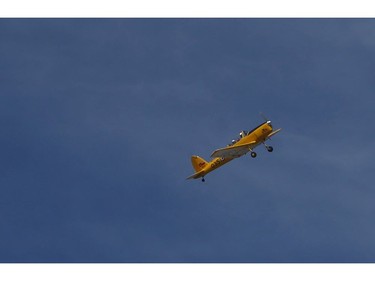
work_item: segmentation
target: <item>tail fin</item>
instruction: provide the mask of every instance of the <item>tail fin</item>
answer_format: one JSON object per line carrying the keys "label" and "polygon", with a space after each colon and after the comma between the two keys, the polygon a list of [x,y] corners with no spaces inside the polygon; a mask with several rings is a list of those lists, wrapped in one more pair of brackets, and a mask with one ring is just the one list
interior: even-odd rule
{"label": "tail fin", "polygon": [[195,155],[191,157],[191,161],[194,169],[196,172],[202,171],[201,170],[209,163],[206,161],[202,158],[198,156],[195,156]]}

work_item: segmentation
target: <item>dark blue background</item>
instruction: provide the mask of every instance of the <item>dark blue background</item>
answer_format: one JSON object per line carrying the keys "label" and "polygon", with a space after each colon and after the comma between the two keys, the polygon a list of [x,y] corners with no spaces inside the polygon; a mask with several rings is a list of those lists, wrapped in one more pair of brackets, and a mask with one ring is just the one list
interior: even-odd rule
{"label": "dark blue background", "polygon": [[[1,19],[0,27],[0,262],[375,262],[374,147],[375,21],[367,19],[45,19]],[[184,179],[193,173],[189,156],[196,154],[208,159],[212,151],[225,145],[242,130],[249,130],[261,123],[260,111],[264,112],[282,132],[268,143],[275,147],[272,155],[259,146],[256,160],[246,156],[232,162],[206,177],[206,183]]]}

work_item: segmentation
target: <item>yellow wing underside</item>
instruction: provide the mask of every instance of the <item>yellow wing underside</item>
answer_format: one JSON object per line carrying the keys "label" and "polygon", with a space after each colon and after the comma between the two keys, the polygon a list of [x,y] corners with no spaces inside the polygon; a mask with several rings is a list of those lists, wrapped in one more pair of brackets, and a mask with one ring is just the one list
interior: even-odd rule
{"label": "yellow wing underside", "polygon": [[251,149],[255,147],[256,141],[252,141],[244,144],[236,145],[218,149],[214,151],[211,155],[212,158],[220,157],[227,158],[234,158],[239,157],[245,154]]}

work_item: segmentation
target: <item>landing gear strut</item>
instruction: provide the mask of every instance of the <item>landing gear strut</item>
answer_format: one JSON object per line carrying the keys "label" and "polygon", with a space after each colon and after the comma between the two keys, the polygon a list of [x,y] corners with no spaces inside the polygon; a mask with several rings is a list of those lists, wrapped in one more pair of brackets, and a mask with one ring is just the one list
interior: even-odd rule
{"label": "landing gear strut", "polygon": [[268,152],[272,152],[273,151],[273,147],[272,146],[268,146],[267,144],[263,142],[264,145]]}

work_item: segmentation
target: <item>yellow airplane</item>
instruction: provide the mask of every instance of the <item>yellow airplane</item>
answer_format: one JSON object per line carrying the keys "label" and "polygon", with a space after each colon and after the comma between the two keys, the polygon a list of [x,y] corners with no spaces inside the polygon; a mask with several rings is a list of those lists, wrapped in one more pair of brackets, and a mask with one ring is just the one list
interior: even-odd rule
{"label": "yellow airplane", "polygon": [[216,169],[229,162],[236,158],[240,157],[251,151],[250,156],[254,158],[258,155],[252,150],[258,145],[263,144],[268,151],[272,152],[274,147],[266,145],[265,141],[269,139],[281,130],[281,128],[274,131],[270,120],[266,119],[266,122],[263,123],[249,132],[243,131],[240,132],[240,138],[236,140],[232,140],[232,143],[227,145],[227,147],[221,148],[214,151],[211,155],[212,161],[208,162],[202,158],[194,155],[190,158],[194,169],[197,172],[187,178],[188,179],[195,179],[202,178],[202,182],[205,182],[204,176]]}

